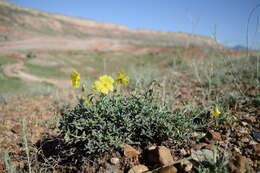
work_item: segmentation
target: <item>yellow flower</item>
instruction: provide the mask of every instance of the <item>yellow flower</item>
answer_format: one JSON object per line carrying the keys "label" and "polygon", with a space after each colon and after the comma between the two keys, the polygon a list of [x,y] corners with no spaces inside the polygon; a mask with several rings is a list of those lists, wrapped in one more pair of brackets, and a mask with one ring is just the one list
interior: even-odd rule
{"label": "yellow flower", "polygon": [[221,113],[218,109],[217,107],[216,109],[215,109],[210,113],[214,116],[217,116],[221,114]]}
{"label": "yellow flower", "polygon": [[124,86],[128,85],[129,81],[128,75],[127,77],[126,74],[122,72],[121,72],[117,73],[117,75],[116,84],[120,85],[124,85]]}
{"label": "yellow flower", "polygon": [[113,84],[114,83],[114,79],[110,76],[106,75],[102,75],[104,76],[99,77],[99,80],[103,82]]}
{"label": "yellow flower", "polygon": [[97,92],[103,93],[104,94],[108,94],[109,91],[113,91],[114,87],[113,86],[114,81],[112,77],[105,75],[103,76],[101,76],[98,81],[95,81],[93,85],[93,90]]}
{"label": "yellow flower", "polygon": [[71,77],[72,87],[77,88],[81,87],[80,86],[80,73],[76,72],[72,72],[74,73],[71,73]]}

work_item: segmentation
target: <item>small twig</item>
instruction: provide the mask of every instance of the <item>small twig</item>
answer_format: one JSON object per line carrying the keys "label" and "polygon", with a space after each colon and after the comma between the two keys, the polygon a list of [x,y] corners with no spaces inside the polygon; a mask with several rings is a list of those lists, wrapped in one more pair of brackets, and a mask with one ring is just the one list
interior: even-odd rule
{"label": "small twig", "polygon": [[22,136],[25,149],[27,158],[29,173],[33,173],[32,172],[30,157],[30,153],[28,144],[27,135],[26,136],[27,130],[27,125],[25,117],[22,121],[22,128],[23,136]]}
{"label": "small twig", "polygon": [[249,35],[248,37],[249,33],[249,28],[250,20],[255,10],[259,7],[260,7],[260,4],[257,4],[250,12],[248,17],[247,26],[247,33],[246,37],[247,51],[247,57],[249,57]]}

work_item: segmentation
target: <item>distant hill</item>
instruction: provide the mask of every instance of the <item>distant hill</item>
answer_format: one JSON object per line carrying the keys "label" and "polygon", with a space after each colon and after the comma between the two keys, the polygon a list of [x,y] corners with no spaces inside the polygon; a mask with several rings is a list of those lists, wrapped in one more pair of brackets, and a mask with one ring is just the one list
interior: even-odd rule
{"label": "distant hill", "polygon": [[[232,47],[230,47],[230,48],[237,51],[246,51],[247,49],[247,47],[242,45],[236,45]],[[249,47],[248,50],[251,51],[259,51],[260,49],[259,47]]]}
{"label": "distant hill", "polygon": [[242,45],[236,45],[231,48],[234,50],[239,50],[237,51],[241,50],[239,51],[243,50],[247,50],[247,47]]}
{"label": "distant hill", "polygon": [[216,48],[221,48],[222,46],[212,39],[208,37],[196,35],[193,35],[181,32],[165,32],[149,30],[130,30],[128,27],[124,26],[106,23],[98,22],[91,20],[71,17],[58,14],[53,14],[39,11],[27,8],[20,7],[12,3],[4,1],[0,1],[0,43],[4,43],[8,41],[24,40],[29,39],[42,38],[49,39],[58,38],[74,40],[106,39],[106,41],[113,41],[137,45],[175,46],[186,46],[193,45],[201,47]]}

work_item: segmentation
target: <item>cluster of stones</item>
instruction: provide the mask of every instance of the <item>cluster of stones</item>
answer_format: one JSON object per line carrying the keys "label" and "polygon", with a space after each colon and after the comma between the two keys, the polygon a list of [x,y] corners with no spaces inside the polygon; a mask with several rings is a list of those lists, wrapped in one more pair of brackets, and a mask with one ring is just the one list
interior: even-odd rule
{"label": "cluster of stones", "polygon": [[[170,151],[167,147],[163,146],[156,146],[148,148],[148,151],[143,153],[140,152],[131,146],[126,144],[124,146],[124,155],[125,157],[133,160],[138,158],[140,154],[144,154],[146,159],[149,164],[150,165],[154,165],[159,168],[155,170],[151,171],[147,166],[143,164],[139,164],[132,167],[128,170],[128,173],[151,173],[155,171],[159,173],[176,173],[178,169],[171,164],[175,162],[174,161]],[[193,165],[187,160],[183,160],[180,164],[184,167],[185,171],[189,171],[191,170]],[[114,165],[115,165],[119,164],[120,160],[118,158],[114,157],[110,159],[110,162]]]}

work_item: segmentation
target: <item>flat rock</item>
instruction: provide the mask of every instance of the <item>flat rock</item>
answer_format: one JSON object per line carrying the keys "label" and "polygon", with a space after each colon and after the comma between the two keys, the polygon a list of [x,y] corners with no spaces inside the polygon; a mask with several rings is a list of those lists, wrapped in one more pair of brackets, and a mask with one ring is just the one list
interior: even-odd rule
{"label": "flat rock", "polygon": [[157,172],[160,173],[177,173],[177,169],[173,166],[168,166],[163,168],[162,168]]}
{"label": "flat rock", "polygon": [[149,170],[147,166],[143,165],[139,164],[141,165],[137,165],[131,168],[128,172],[129,173],[142,173]]}
{"label": "flat rock", "polygon": [[154,149],[148,151],[148,161],[151,163],[157,163],[161,165],[167,165],[173,162],[173,158],[170,151],[167,147],[163,146],[159,146]]}
{"label": "flat rock", "polygon": [[118,164],[120,162],[119,158],[115,157],[114,157],[110,159],[110,162],[114,165]]}

